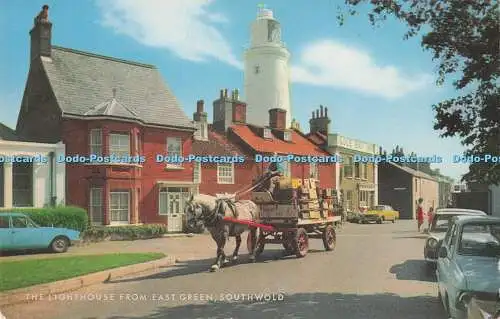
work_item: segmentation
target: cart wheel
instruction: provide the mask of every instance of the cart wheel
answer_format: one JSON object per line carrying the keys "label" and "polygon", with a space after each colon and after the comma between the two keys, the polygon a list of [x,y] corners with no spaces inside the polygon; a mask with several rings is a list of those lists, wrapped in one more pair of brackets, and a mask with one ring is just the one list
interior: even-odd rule
{"label": "cart wheel", "polygon": [[336,235],[335,230],[332,225],[328,225],[324,230],[323,235],[323,241],[325,249],[325,250],[329,251],[334,250],[334,249],[336,245]]}
{"label": "cart wheel", "polygon": [[305,256],[308,252],[309,247],[308,242],[308,238],[307,231],[303,228],[299,228],[296,233],[295,242],[295,248],[294,246],[295,253],[298,258],[301,258]]}

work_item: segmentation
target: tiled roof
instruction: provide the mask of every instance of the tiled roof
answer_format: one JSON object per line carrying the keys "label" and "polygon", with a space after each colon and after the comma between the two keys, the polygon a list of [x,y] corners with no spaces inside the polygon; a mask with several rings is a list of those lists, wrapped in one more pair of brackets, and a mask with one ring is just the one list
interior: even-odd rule
{"label": "tiled roof", "polygon": [[[177,100],[163,80],[158,69],[154,66],[127,61],[61,47],[52,46],[52,51],[51,59],[42,58],[42,62],[61,111],[65,114],[87,117],[98,116],[109,116],[131,118],[146,124],[184,128],[194,128],[193,124],[182,109]],[[114,91],[116,89],[116,96],[113,103]]]}
{"label": "tiled roof", "polygon": [[420,171],[418,171],[408,167],[399,165],[393,163],[389,163],[389,164],[406,172],[416,177],[419,177],[427,179],[434,181],[438,181],[433,177],[427,174]]}
{"label": "tiled roof", "polygon": [[197,155],[228,156],[232,156],[237,155],[242,156],[246,156],[244,150],[234,143],[228,140],[226,136],[216,132],[211,129],[211,125],[209,125],[208,134],[208,138],[206,141],[200,140],[193,140],[192,150],[193,154]]}
{"label": "tiled roof", "polygon": [[234,125],[229,128],[230,130],[255,151],[259,153],[271,153],[275,152],[279,154],[309,155],[314,156],[328,156],[329,154],[310,141],[303,135],[294,130],[291,130],[292,137],[290,142],[285,141],[275,136],[271,139],[266,139],[261,136],[254,130],[253,130],[251,125]]}
{"label": "tiled roof", "polygon": [[2,123],[0,123],[0,140],[4,140],[13,141],[18,140],[18,138],[14,130],[7,126]]}

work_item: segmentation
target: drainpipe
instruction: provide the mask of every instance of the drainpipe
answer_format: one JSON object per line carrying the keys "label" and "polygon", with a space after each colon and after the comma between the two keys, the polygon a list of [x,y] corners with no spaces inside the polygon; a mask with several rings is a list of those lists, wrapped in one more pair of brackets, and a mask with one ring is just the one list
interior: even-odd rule
{"label": "drainpipe", "polygon": [[49,173],[50,193],[50,206],[52,207],[56,206],[55,199],[56,199],[54,195],[55,195],[54,184],[54,170],[55,172],[54,165],[55,154],[53,151],[49,153],[49,162],[50,160],[49,169]]}
{"label": "drainpipe", "polygon": [[493,215],[493,190],[490,188],[488,188],[488,207],[489,211],[488,213],[489,215]]}

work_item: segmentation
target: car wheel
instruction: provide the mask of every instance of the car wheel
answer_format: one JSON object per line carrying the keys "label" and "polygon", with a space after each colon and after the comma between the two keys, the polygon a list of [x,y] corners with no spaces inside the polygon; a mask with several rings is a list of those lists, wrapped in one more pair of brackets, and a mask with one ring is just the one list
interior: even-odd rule
{"label": "car wheel", "polygon": [[382,224],[383,220],[384,219],[379,219],[375,222],[378,224]]}
{"label": "car wheel", "polygon": [[66,237],[60,236],[58,236],[51,242],[50,247],[51,250],[56,253],[63,253],[67,251],[69,247],[69,241]]}
{"label": "car wheel", "polygon": [[358,221],[359,224],[363,224],[363,222],[360,218]]}

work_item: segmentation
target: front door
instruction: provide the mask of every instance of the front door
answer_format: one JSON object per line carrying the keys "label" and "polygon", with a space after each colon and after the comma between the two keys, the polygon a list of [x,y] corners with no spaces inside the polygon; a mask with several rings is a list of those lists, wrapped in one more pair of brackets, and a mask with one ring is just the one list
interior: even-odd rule
{"label": "front door", "polygon": [[182,223],[183,217],[183,200],[181,192],[168,192],[167,195],[168,210],[167,221],[167,230],[170,232],[181,232],[183,227]]}

